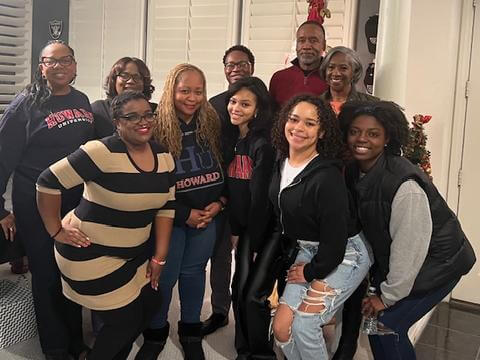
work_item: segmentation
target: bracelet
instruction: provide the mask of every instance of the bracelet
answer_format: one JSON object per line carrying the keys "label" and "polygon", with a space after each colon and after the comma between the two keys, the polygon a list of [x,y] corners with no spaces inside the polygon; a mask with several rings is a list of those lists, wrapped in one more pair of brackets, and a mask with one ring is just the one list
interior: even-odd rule
{"label": "bracelet", "polygon": [[226,207],[226,203],[224,203],[221,199],[217,199],[219,200],[216,200],[216,202],[220,203],[221,208],[220,211],[223,211]]}
{"label": "bracelet", "polygon": [[60,226],[60,227],[57,232],[53,235],[51,237],[52,239],[56,239],[54,238],[60,233],[63,228],[63,226]]}
{"label": "bracelet", "polygon": [[158,265],[162,266],[166,264],[166,260],[162,260],[160,261],[156,259],[153,257],[152,256],[151,261],[154,263]]}

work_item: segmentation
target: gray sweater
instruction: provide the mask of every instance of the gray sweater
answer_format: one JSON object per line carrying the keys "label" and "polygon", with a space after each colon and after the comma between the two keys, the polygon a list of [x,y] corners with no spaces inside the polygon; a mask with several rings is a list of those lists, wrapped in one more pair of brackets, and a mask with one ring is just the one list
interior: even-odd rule
{"label": "gray sweater", "polygon": [[385,281],[380,284],[382,301],[388,306],[392,306],[398,301],[408,296],[427,255],[432,234],[432,219],[427,195],[415,180],[408,180],[399,187],[392,203],[389,228],[392,241],[390,251],[389,271]]}

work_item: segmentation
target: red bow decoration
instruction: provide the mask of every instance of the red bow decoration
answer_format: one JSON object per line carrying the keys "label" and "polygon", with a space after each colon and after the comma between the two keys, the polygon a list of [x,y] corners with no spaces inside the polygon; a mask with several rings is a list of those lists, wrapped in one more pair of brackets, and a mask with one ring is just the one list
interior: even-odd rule
{"label": "red bow decoration", "polygon": [[331,16],[330,10],[327,7],[327,0],[306,0],[309,4],[308,15],[307,20],[311,20],[319,22],[322,25],[324,21],[324,17],[330,18]]}

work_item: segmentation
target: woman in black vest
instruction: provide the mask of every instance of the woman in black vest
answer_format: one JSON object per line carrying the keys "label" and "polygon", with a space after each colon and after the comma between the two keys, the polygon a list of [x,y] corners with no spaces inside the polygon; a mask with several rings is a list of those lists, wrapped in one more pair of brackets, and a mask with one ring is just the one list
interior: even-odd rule
{"label": "woman in black vest", "polygon": [[352,102],[345,104],[339,116],[340,125],[344,133],[344,137],[355,161],[347,169],[346,176],[348,185],[356,197],[359,217],[364,232],[374,251],[375,263],[370,272],[372,286],[376,287],[377,294],[364,299],[363,312],[364,316],[378,315],[379,321],[396,332],[399,336],[368,336],[375,359],[416,359],[415,352],[407,334],[410,327],[452,291],[462,275],[466,274],[475,263],[475,255],[457,219],[428,177],[417,167],[401,156],[401,148],[406,145],[408,138],[408,123],[399,106],[392,102],[381,101],[376,103]]}

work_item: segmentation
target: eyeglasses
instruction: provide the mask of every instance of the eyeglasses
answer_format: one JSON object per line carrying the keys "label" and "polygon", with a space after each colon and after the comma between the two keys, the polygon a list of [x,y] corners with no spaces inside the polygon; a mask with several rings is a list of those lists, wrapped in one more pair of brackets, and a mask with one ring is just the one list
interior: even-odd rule
{"label": "eyeglasses", "polygon": [[233,71],[235,68],[236,67],[240,70],[247,70],[250,66],[251,65],[250,62],[246,61],[242,61],[238,62],[231,62],[224,64],[225,70],[229,72]]}
{"label": "eyeglasses", "polygon": [[292,124],[297,124],[301,122],[303,122],[305,126],[310,128],[313,127],[317,126],[321,123],[318,121],[306,119],[301,119],[297,117],[290,115],[289,117],[288,115],[287,121]]}
{"label": "eyeglasses", "polygon": [[66,56],[65,56],[58,59],[51,57],[42,57],[40,62],[47,67],[53,67],[57,65],[58,64],[64,67],[72,65],[75,61],[74,57],[70,55]]}
{"label": "eyeglasses", "polygon": [[119,115],[118,117],[123,119],[129,122],[135,123],[139,123],[142,119],[144,119],[148,122],[152,122],[153,121],[157,118],[157,114],[155,113],[149,113],[142,115],[135,113],[130,113],[132,114]]}
{"label": "eyeglasses", "polygon": [[120,77],[121,80],[126,82],[130,80],[131,78],[134,82],[138,83],[137,82],[143,81],[143,76],[140,74],[131,74],[127,72],[121,72],[116,76]]}

